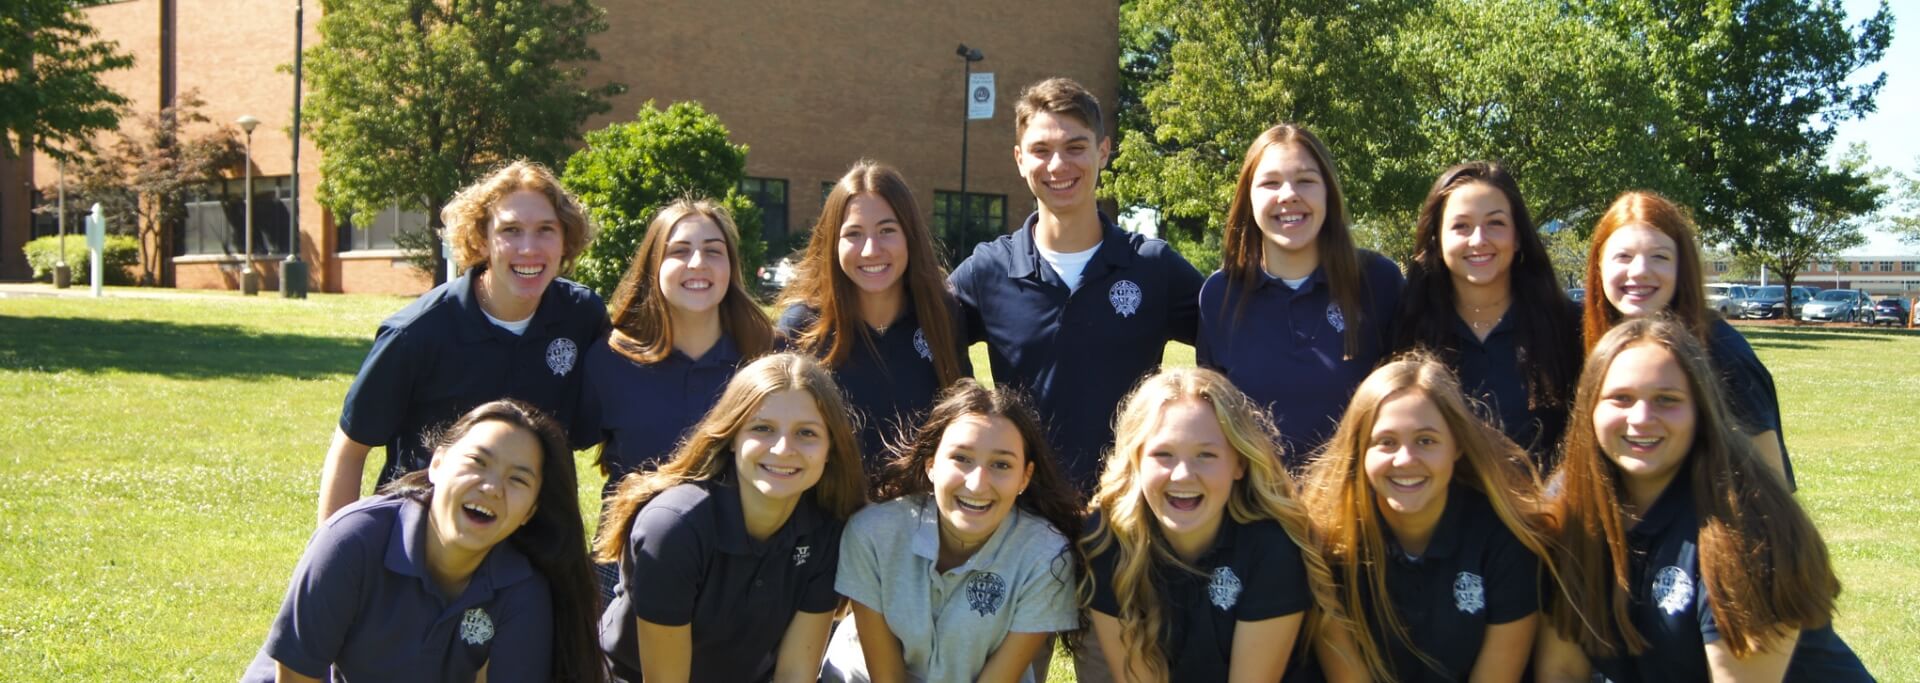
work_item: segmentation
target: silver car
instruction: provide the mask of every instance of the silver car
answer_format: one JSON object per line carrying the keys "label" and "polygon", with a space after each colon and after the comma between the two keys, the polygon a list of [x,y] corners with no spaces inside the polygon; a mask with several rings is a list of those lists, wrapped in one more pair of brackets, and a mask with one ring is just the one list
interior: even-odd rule
{"label": "silver car", "polygon": [[1708,306],[1718,312],[1724,317],[1737,317],[1742,313],[1745,301],[1749,296],[1748,287],[1740,284],[1712,283],[1705,286]]}
{"label": "silver car", "polygon": [[1874,314],[1873,308],[1874,304],[1870,297],[1862,291],[1847,289],[1835,289],[1821,292],[1802,307],[1800,317],[1805,322],[1871,322]]}

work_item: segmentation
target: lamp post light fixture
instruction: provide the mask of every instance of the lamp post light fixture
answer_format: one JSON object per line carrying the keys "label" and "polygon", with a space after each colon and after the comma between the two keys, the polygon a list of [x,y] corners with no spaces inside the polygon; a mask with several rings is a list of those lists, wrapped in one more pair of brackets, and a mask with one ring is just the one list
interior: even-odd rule
{"label": "lamp post light fixture", "polygon": [[[967,188],[968,131],[971,118],[967,110],[969,97],[963,97],[962,107],[963,125],[963,134],[960,173],[960,222],[958,239],[960,244],[965,244],[970,235],[970,213],[971,203]],[[970,90],[971,72],[971,64],[985,59],[983,54],[978,48],[970,48],[963,43],[956,48],[956,55],[963,59],[963,94]]]}
{"label": "lamp post light fixture", "polygon": [[257,118],[250,115],[243,115],[234,122],[246,132],[246,149],[244,193],[245,201],[245,228],[244,251],[241,284],[242,293],[249,296],[257,295],[259,290],[259,275],[253,264],[254,257],[253,234],[253,191],[251,181],[251,135],[260,122]]}

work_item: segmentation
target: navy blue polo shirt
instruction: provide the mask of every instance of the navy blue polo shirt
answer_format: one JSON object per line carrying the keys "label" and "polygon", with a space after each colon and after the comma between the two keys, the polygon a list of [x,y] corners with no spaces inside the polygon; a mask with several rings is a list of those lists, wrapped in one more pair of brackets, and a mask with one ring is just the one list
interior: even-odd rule
{"label": "navy blue polo shirt", "polygon": [[487,321],[471,288],[484,269],[477,268],[426,293],[382,323],[371,348],[345,398],[339,426],[354,442],[386,446],[386,460],[378,479],[379,485],[427,466],[432,452],[423,432],[450,424],[475,406],[497,399],[516,398],[538,407],[569,428],[574,447],[583,449],[598,440],[598,430],[579,421],[583,350],[608,329],[606,308],[600,297],[581,285],[558,278],[549,284],[526,331],[519,336]]}
{"label": "navy blue polo shirt", "polygon": [[[1228,516],[1222,522],[1213,546],[1194,564],[1200,575],[1172,567],[1155,567],[1152,581],[1161,601],[1161,613],[1166,621],[1160,631],[1161,650],[1167,660],[1171,681],[1227,681],[1237,621],[1254,622],[1303,612],[1313,604],[1299,548],[1278,523],[1269,519],[1240,524]],[[1091,609],[1118,619],[1120,609],[1113,585],[1113,574],[1120,557],[1117,542],[1088,560],[1094,583]],[[1289,662],[1289,673],[1302,669],[1297,656]]]}
{"label": "navy blue polo shirt", "polygon": [[835,583],[841,522],[816,506],[810,494],[804,497],[784,526],[763,542],[748,535],[737,487],[734,483],[696,482],[675,486],[656,495],[638,514],[621,561],[621,582],[601,619],[601,643],[619,680],[641,680],[636,618],[664,626],[692,626],[691,681],[765,681],[773,674],[779,644],[796,612],[825,613],[837,607]]}
{"label": "navy blue polo shirt", "polygon": [[[910,301],[885,332],[866,331],[867,343],[854,343],[844,363],[832,370],[849,403],[862,417],[859,436],[864,467],[871,476],[889,457],[884,440],[897,439],[901,426],[917,427],[944,387],[939,381],[932,352]],[[817,322],[818,310],[796,303],[785,310],[777,324],[777,331],[791,343]],[[956,320],[953,327],[962,376],[972,376],[972,366],[965,347],[966,337],[962,321]]]}
{"label": "navy blue polo shirt", "polygon": [[[1497,426],[1507,437],[1527,450],[1543,472],[1550,471],[1566,427],[1574,387],[1565,387],[1565,401],[1556,406],[1530,406],[1529,380],[1518,345],[1517,317],[1525,312],[1510,309],[1482,341],[1454,311],[1443,313],[1451,319],[1455,343],[1449,355],[1463,390],[1483,419]],[[1558,339],[1533,341],[1533,353],[1562,353],[1574,358],[1576,367],[1581,356],[1580,331],[1571,329]]]}
{"label": "navy blue polo shirt", "polygon": [[950,275],[972,341],[986,341],[995,384],[1019,387],[1034,398],[1038,411],[1047,422],[1064,471],[1083,493],[1091,490],[1097,479],[1103,451],[1113,442],[1112,421],[1119,403],[1141,378],[1160,364],[1167,341],[1194,342],[1197,319],[1197,298],[1202,279],[1198,272],[1165,242],[1121,230],[1102,214],[1103,239],[1083,272],[1080,288],[1071,291],[1035,249],[1033,231],[1039,214],[1033,214],[1017,232],[983,244]]}
{"label": "navy blue polo shirt", "polygon": [[610,472],[602,497],[610,495],[623,475],[665,462],[688,430],[709,411],[741,363],[741,355],[731,338],[724,335],[697,361],[674,349],[660,361],[648,365],[634,361],[612,348],[609,336],[602,335],[587,351],[585,362],[585,399],[582,404],[583,419],[593,426],[602,443],[602,465]]}
{"label": "navy blue polo shirt", "polygon": [[[1684,468],[1626,536],[1631,552],[1629,581],[1632,588],[1628,608],[1631,624],[1650,644],[1640,655],[1593,659],[1594,669],[1615,682],[1641,681],[1651,683],[1706,681],[1710,679],[1705,645],[1721,639],[1699,567],[1697,539],[1699,523],[1688,468]],[[1844,683],[1873,680],[1859,659],[1829,626],[1801,632],[1784,680],[1788,682]]]}
{"label": "navy blue polo shirt", "polygon": [[[1375,641],[1386,644],[1397,679],[1411,683],[1423,681],[1446,682],[1468,680],[1490,627],[1517,621],[1539,612],[1538,575],[1541,561],[1506,528],[1484,495],[1462,486],[1452,486],[1439,525],[1423,555],[1414,559],[1399,549],[1390,529],[1381,523],[1389,542],[1386,581],[1391,603],[1414,646],[1441,666],[1440,670],[1431,669],[1401,640],[1386,637],[1381,623],[1370,622]],[[1371,584],[1362,584],[1363,595],[1371,601]]]}
{"label": "navy blue polo shirt", "polygon": [[1264,271],[1237,319],[1241,293],[1235,291],[1224,270],[1207,278],[1199,299],[1200,326],[1196,354],[1198,364],[1220,371],[1252,399],[1269,409],[1282,437],[1285,464],[1297,471],[1332,433],[1359,383],[1372,371],[1390,347],[1390,319],[1397,307],[1404,278],[1397,266],[1383,256],[1362,250],[1359,260],[1366,288],[1361,299],[1366,307],[1358,355],[1344,360],[1347,317],[1333,301],[1324,268],[1317,268],[1297,290]]}
{"label": "navy blue polo shirt", "polygon": [[430,576],[425,559],[428,528],[423,505],[401,495],[385,495],[365,498],[341,510],[317,529],[295,570],[285,599],[264,645],[242,678],[244,683],[269,683],[275,680],[275,660],[300,674],[324,680],[470,682],[488,662],[490,681],[549,681],[553,619],[549,583],[511,543],[503,542],[491,549],[457,599],[448,600]]}
{"label": "navy blue polo shirt", "polygon": [[1759,359],[1743,335],[1725,320],[1715,317],[1709,326],[1708,350],[1712,363],[1720,374],[1730,409],[1743,428],[1753,434],[1773,429],[1779,436],[1783,462],[1789,489],[1796,488],[1791,461],[1787,454],[1776,389],[1772,375]]}

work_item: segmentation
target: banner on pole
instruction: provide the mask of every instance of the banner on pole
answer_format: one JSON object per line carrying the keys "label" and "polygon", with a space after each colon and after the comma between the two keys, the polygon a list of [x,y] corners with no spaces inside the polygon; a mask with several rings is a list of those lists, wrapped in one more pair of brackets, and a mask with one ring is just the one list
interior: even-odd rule
{"label": "banner on pole", "polygon": [[990,73],[973,73],[969,75],[967,98],[967,118],[971,120],[991,119],[993,115],[995,97],[994,74]]}

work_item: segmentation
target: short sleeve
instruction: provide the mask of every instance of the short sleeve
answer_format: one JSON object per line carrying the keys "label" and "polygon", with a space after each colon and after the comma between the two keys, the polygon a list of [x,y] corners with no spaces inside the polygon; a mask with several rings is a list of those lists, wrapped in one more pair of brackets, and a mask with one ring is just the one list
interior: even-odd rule
{"label": "short sleeve", "polygon": [[821,613],[833,611],[838,605],[836,586],[842,535],[840,524],[829,524],[817,537],[825,540],[825,556],[816,571],[801,588],[801,594],[797,606],[798,612]]}
{"label": "short sleeve", "polygon": [[975,285],[982,262],[993,260],[989,252],[992,242],[976,246],[974,253],[960,264],[949,276],[949,283],[954,296],[959,315],[963,322],[964,339],[967,344],[986,341],[985,328]]}
{"label": "short sleeve", "polygon": [[1382,349],[1391,349],[1393,345],[1394,314],[1398,309],[1406,278],[1398,266],[1385,256],[1368,252],[1362,252],[1373,260],[1368,265],[1371,294],[1373,301],[1373,310],[1369,313],[1376,319],[1371,322],[1377,331]]}
{"label": "short sleeve", "polygon": [[1514,537],[1505,527],[1501,526],[1490,538],[1489,555],[1484,569],[1488,574],[1485,579],[1488,623],[1503,624],[1519,620],[1540,611],[1539,575],[1541,568],[1541,561]]}
{"label": "short sleeve", "polygon": [[496,633],[490,649],[488,667],[488,680],[505,683],[523,681],[531,682],[549,680],[551,673],[553,615],[550,590],[544,578],[536,576],[534,579],[516,584],[499,603],[496,615]]}
{"label": "short sleeve", "polygon": [[1167,337],[1188,344],[1196,344],[1199,325],[1199,297],[1205,278],[1181,255],[1170,246],[1166,244],[1164,257],[1167,270],[1168,293],[1170,297]]}
{"label": "short sleeve", "polygon": [[[591,375],[583,371],[578,385],[577,396],[569,430],[570,446],[575,450],[585,450],[601,443],[604,439],[604,433],[601,427],[601,416],[598,398],[591,386]],[[597,294],[586,292],[586,300],[578,307],[578,314],[590,317],[589,332],[584,338],[587,344],[605,344],[611,328],[604,303]]]}
{"label": "short sleeve", "polygon": [[691,624],[697,598],[704,581],[703,565],[708,549],[698,530],[682,510],[659,506],[647,506],[639,512],[630,537],[627,561],[621,570],[635,617],[661,626],[678,626]]}
{"label": "short sleeve", "polygon": [[1703,644],[1711,644],[1722,640],[1717,627],[1717,619],[1712,611],[1710,597],[1704,583],[1697,574],[1692,577],[1700,588],[1695,591],[1695,603],[1694,608],[1700,624],[1700,632]]}
{"label": "short sleeve", "polygon": [[1035,547],[1036,553],[1030,560],[1033,566],[1027,574],[1027,580],[1014,592],[1014,611],[1009,627],[1010,632],[1025,633],[1047,633],[1073,630],[1078,624],[1074,573],[1071,560],[1063,539],[1053,534],[1058,543]]}
{"label": "short sleeve", "polygon": [[417,335],[408,335],[408,328],[383,324],[377,333],[373,344],[347,393],[338,427],[353,440],[362,444],[377,445],[389,443],[406,418],[418,372],[423,368]]}
{"label": "short sleeve", "polygon": [[796,303],[786,307],[775,323],[775,330],[778,335],[790,341],[797,341],[802,333],[813,325],[816,316],[814,312],[805,305]]}
{"label": "short sleeve", "polygon": [[282,606],[272,626],[264,649],[270,657],[302,675],[325,679],[338,656],[354,623],[364,581],[369,549],[358,538],[342,533],[344,516],[337,516],[331,524],[322,525],[298,564]]}
{"label": "short sleeve", "polygon": [[1101,552],[1088,558],[1088,567],[1093,586],[1090,608],[1094,611],[1110,616],[1118,617],[1120,611],[1113,588],[1113,574],[1120,550],[1118,542],[1110,540],[1106,548]]}
{"label": "short sleeve", "polygon": [[1743,427],[1755,433],[1780,429],[1774,383],[1770,373],[1753,353],[1751,347],[1740,333],[1724,323],[1714,325],[1711,342],[1712,361],[1722,377],[1729,406]]}
{"label": "short sleeve", "polygon": [[1303,612],[1312,604],[1312,598],[1299,548],[1277,523],[1266,521],[1247,525],[1240,530],[1236,545],[1240,553],[1251,553],[1249,560],[1241,565],[1247,570],[1238,577],[1244,585],[1233,610],[1236,621],[1253,622]]}
{"label": "short sleeve", "polygon": [[877,524],[867,524],[866,513],[879,508],[868,508],[855,516],[842,535],[835,582],[835,589],[837,593],[877,611],[883,611],[885,606],[880,604],[882,588],[876,534],[886,532]]}
{"label": "short sleeve", "polygon": [[1197,329],[1194,343],[1196,354],[1196,364],[1203,368],[1219,369],[1214,362],[1215,352],[1213,347],[1222,332],[1223,301],[1228,283],[1224,275],[1219,271],[1205,281],[1197,296]]}

